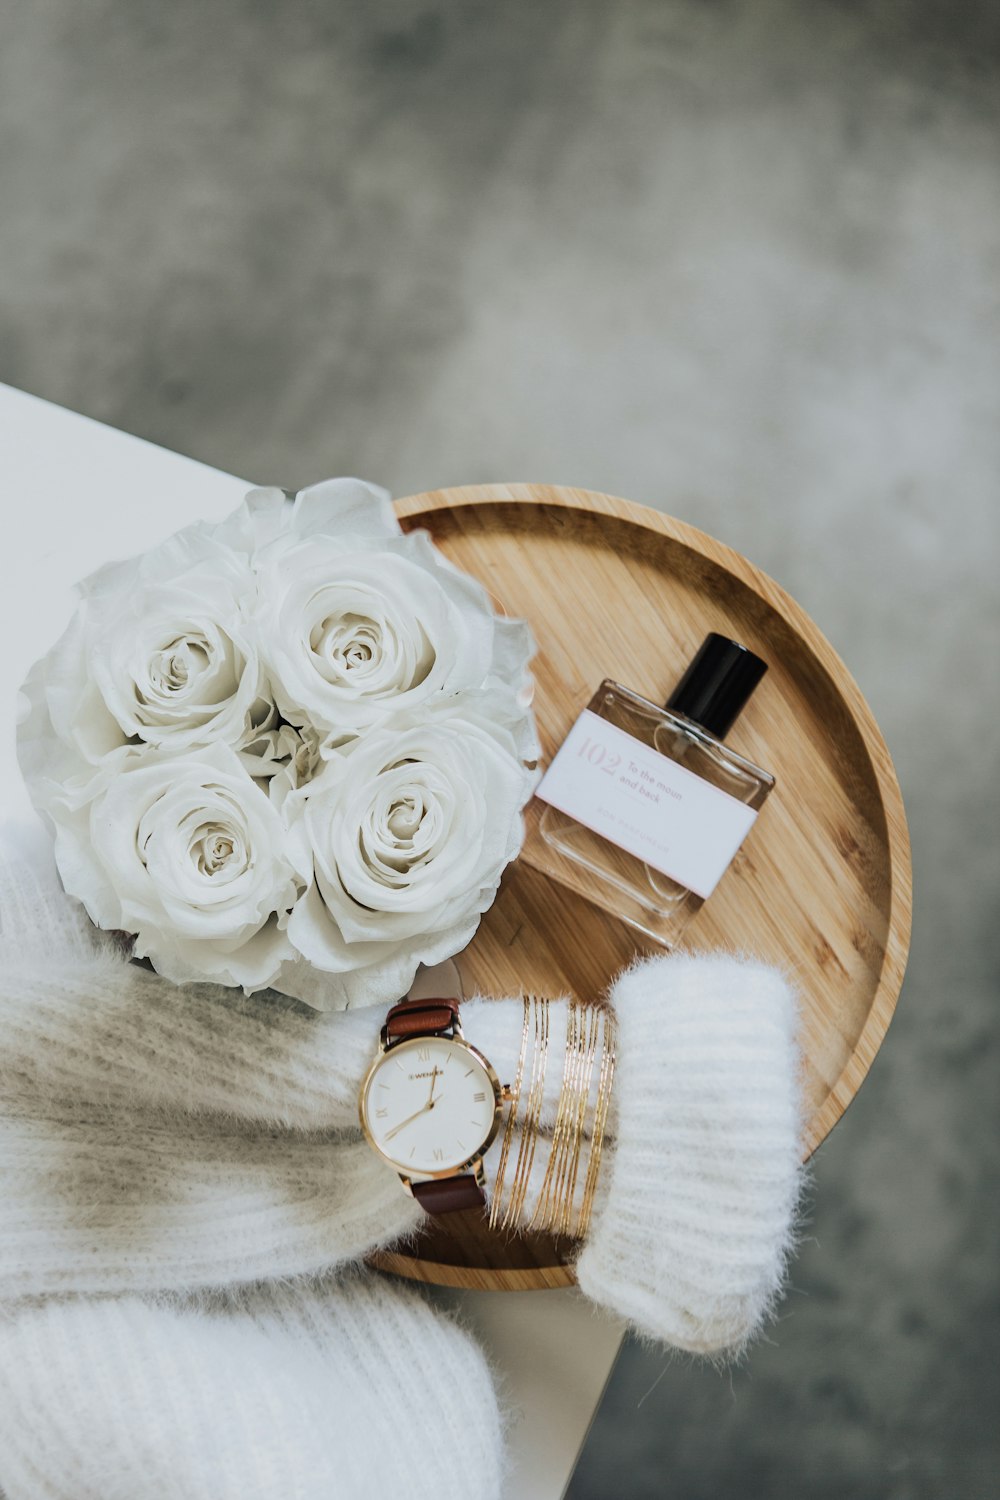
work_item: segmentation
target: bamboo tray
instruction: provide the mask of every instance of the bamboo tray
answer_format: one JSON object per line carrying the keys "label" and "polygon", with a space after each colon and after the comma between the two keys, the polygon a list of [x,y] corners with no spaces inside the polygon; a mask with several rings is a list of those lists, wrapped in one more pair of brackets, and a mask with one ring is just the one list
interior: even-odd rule
{"label": "bamboo tray", "polygon": [[[793,973],[802,993],[807,1110],[806,1154],[813,1152],[843,1113],[863,1080],[888,1027],[902,981],[909,939],[911,896],[909,845],[901,797],[888,750],[858,687],[818,628],[788,595],[738,553],[675,519],[619,499],[575,489],[527,484],[478,486],[431,492],[401,500],[396,507],[404,528],[426,527],[451,561],[481,580],[508,613],[529,619],[537,640],[535,708],[545,757],[550,757],[603,677],[618,679],[654,701],[663,701],[704,635],[713,629],[736,637],[770,663],[769,673],[726,740],[734,749],[776,774],[777,784],[748,843],[684,935],[687,951],[721,947],[748,952]],[[466,993],[517,995],[525,989],[592,999],[640,948],[636,933],[546,877],[544,846],[512,865],[474,941],[459,959]],[[440,1284],[512,1291],[573,1284],[562,1248],[546,1236],[493,1237],[478,1214],[458,1214],[427,1229],[408,1252],[379,1253],[374,1263],[399,1275]],[[529,826],[540,810],[535,802],[528,809]]]}

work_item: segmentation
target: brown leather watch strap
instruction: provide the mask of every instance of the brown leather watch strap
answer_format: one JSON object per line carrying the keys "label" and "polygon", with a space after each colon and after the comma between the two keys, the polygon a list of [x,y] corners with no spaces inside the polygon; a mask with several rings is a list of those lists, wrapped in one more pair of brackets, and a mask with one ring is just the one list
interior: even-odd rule
{"label": "brown leather watch strap", "polygon": [[474,1175],[469,1173],[459,1176],[415,1183],[411,1184],[414,1197],[426,1212],[437,1215],[467,1209],[485,1207],[486,1200],[484,1191]]}
{"label": "brown leather watch strap", "polygon": [[[389,1010],[385,1024],[385,1036],[389,1044],[407,1038],[438,1035],[457,1028],[460,1005],[458,999],[427,998],[400,1002]],[[484,1191],[474,1174],[466,1173],[458,1176],[413,1183],[411,1187],[414,1198],[427,1213],[436,1215],[474,1208],[484,1209],[486,1200]]]}
{"label": "brown leather watch strap", "polygon": [[437,1034],[454,1027],[460,1009],[458,1000],[434,999],[429,998],[425,1000],[404,1001],[392,1007],[386,1016],[385,1031],[388,1039],[393,1040],[405,1037]]}

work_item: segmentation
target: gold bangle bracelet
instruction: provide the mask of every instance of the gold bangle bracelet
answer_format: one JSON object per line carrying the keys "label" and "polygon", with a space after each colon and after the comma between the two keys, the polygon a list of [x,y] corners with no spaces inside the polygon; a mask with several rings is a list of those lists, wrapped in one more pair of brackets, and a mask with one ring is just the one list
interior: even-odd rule
{"label": "gold bangle bracelet", "polygon": [[[549,1001],[532,995],[530,999],[530,1014],[534,1021],[534,1045],[532,1053],[530,1082],[521,1125],[519,1147],[507,1205],[501,1217],[500,1193],[495,1193],[495,1209],[491,1214],[491,1222],[503,1229],[516,1227],[528,1190],[535,1153],[544,1092],[548,1053],[549,1029]],[[531,1032],[529,1016],[529,999],[525,1000],[523,1043]]]}
{"label": "gold bangle bracelet", "polygon": [[582,1202],[576,1228],[577,1237],[584,1238],[589,1230],[601,1161],[603,1142],[610,1105],[617,1054],[617,1019],[612,1011],[606,1009],[603,1013],[603,1037],[602,1058],[594,1120],[591,1136],[589,1161]]}
{"label": "gold bangle bracelet", "polygon": [[511,1101],[496,1171],[490,1207],[489,1224],[491,1229],[496,1229],[508,1162],[518,1113],[528,1041],[532,1001],[526,994],[523,998],[523,1012],[522,1033],[515,1077],[511,1092]]}
{"label": "gold bangle bracelet", "polygon": [[[560,1092],[544,1172],[527,1227],[563,1236],[583,1237],[591,1221],[614,1078],[616,1055],[616,1021],[612,1011],[571,1000],[566,1005],[566,1031]],[[522,1035],[512,1098],[496,1172],[490,1210],[490,1228],[513,1229],[522,1221],[538,1147],[550,1041],[550,1001],[536,996],[523,997]],[[599,1048],[600,1054],[590,1136],[585,1135]],[[509,1193],[505,1187],[516,1132],[520,1133]],[[528,1044],[532,1044],[530,1075],[528,1071]]]}
{"label": "gold bangle bracelet", "polygon": [[569,1234],[572,1230],[572,1205],[575,1191],[598,1032],[598,1019],[595,1007],[582,1007],[572,999],[567,1006],[566,1038],[563,1079],[547,1167],[536,1206],[528,1227],[548,1230],[557,1234]]}

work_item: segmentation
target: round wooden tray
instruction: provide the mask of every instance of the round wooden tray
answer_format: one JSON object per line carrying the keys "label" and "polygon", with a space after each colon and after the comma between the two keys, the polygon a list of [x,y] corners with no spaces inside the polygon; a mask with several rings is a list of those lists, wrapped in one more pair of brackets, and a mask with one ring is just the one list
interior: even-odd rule
{"label": "round wooden tray", "polygon": [[[789,596],[739,554],[678,520],[619,499],[580,490],[527,484],[476,486],[419,494],[396,504],[404,529],[425,526],[448,558],[481,581],[510,614],[528,618],[537,639],[535,712],[546,759],[553,753],[601,680],[610,676],[655,701],[663,701],[709,629],[738,638],[770,663],[768,675],[727,738],[734,749],[775,774],[778,783],[746,846],[684,936],[686,950],[724,948],[749,952],[793,974],[802,994],[808,1155],[821,1143],[859,1088],[887,1029],[902,981],[909,939],[911,892],[909,844],[901,796],[886,745],[856,684],[821,632]],[[543,844],[511,866],[475,940],[459,959],[466,993],[509,995],[528,990],[593,999],[640,948],[636,933],[546,877]],[[515,1290],[572,1284],[563,1249],[546,1235],[491,1236],[480,1215],[458,1214],[425,1230],[411,1250],[378,1254],[374,1263],[397,1274],[440,1284]],[[534,802],[528,810],[529,828],[540,811]]]}

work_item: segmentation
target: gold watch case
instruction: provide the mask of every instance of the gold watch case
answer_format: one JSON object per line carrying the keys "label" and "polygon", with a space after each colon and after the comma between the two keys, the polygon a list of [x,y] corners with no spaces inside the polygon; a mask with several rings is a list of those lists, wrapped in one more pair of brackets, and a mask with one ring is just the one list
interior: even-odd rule
{"label": "gold watch case", "polygon": [[503,1103],[509,1092],[501,1083],[493,1066],[481,1051],[466,1040],[457,1024],[453,1036],[435,1035],[433,1040],[472,1055],[485,1072],[493,1089],[494,1107],[491,1124],[486,1136],[463,1162],[440,1170],[406,1173],[404,1165],[387,1155],[377,1144],[367,1118],[367,1108],[370,1086],[388,1054],[396,1055],[425,1046],[429,1038],[425,1036],[408,1037],[389,1044],[384,1027],[379,1049],[366,1073],[359,1090],[359,1119],[362,1131],[373,1152],[400,1177],[407,1188],[411,1177],[418,1181],[437,1180],[461,1175],[470,1171],[479,1172],[484,1154],[495,1139],[501,1124]]}

